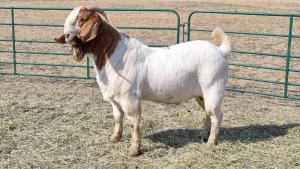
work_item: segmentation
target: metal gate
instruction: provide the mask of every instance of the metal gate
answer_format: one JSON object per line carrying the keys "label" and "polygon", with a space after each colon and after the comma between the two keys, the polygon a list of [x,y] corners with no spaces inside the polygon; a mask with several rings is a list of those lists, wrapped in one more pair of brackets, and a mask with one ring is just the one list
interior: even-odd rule
{"label": "metal gate", "polygon": [[[203,15],[210,15],[213,19],[217,14],[221,20],[224,19],[228,16],[236,16],[235,24],[239,24],[238,18],[244,19],[248,16],[251,16],[255,22],[255,17],[264,17],[268,23],[260,23],[260,25],[265,25],[267,27],[271,27],[275,20],[275,18],[285,23],[278,22],[278,24],[286,30],[286,33],[276,33],[264,32],[263,27],[256,31],[226,30],[224,31],[231,36],[238,35],[249,36],[257,41],[263,41],[263,38],[269,37],[273,37],[274,41],[268,42],[271,44],[277,44],[276,40],[281,39],[281,43],[284,44],[285,51],[280,51],[278,54],[276,50],[272,53],[263,51],[247,50],[240,50],[234,47],[232,51],[232,55],[236,55],[237,59],[241,55],[246,55],[249,57],[259,56],[262,61],[264,59],[269,62],[262,64],[253,64],[245,62],[233,62],[229,56],[229,64],[231,69],[238,68],[252,68],[253,71],[261,71],[263,74],[265,70],[271,70],[272,72],[269,77],[277,80],[272,80],[264,78],[257,78],[249,72],[249,76],[245,75],[238,75],[232,72],[229,78],[243,80],[246,84],[248,81],[253,82],[257,82],[261,87],[257,89],[251,89],[251,86],[240,87],[235,83],[229,83],[228,90],[272,96],[296,99],[300,99],[300,57],[299,43],[300,35],[295,33],[296,27],[299,31],[299,24],[294,26],[294,21],[300,18],[299,14],[264,13],[252,12],[222,11],[216,11],[198,10],[190,13],[188,19],[187,39],[191,41],[193,32],[212,32],[212,28],[207,28],[205,24],[200,27],[194,26],[193,18],[196,14],[203,19]],[[273,66],[271,62],[277,58],[282,58],[282,66]],[[218,21],[215,19],[216,24],[221,24],[222,21]],[[282,75],[280,78],[275,76],[281,73]],[[239,43],[239,40],[231,42],[234,43]],[[295,44],[292,50],[292,42],[296,43]],[[292,63],[293,63],[294,68],[290,68]],[[269,88],[273,89],[268,92]],[[291,79],[291,72],[293,76]],[[278,85],[281,87],[274,87]],[[248,45],[246,42],[244,45]],[[279,92],[277,93],[271,91],[273,91]]]}

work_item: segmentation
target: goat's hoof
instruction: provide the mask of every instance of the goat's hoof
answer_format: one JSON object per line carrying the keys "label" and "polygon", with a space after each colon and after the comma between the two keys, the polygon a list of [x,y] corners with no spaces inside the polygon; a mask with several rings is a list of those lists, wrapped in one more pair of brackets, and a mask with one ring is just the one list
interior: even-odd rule
{"label": "goat's hoof", "polygon": [[202,142],[207,143],[208,142],[208,138],[206,138],[202,136],[201,138]]}
{"label": "goat's hoof", "polygon": [[120,141],[121,140],[121,136],[119,135],[113,135],[110,137],[110,141],[113,143],[116,143]]}
{"label": "goat's hoof", "polygon": [[210,137],[210,132],[203,131],[201,134],[201,138],[202,142],[207,143],[208,141],[209,135]]}
{"label": "goat's hoof", "polygon": [[206,144],[206,147],[209,148],[214,148],[217,144],[217,142],[215,141],[211,141],[213,142],[208,141]]}
{"label": "goat's hoof", "polygon": [[141,154],[139,147],[140,146],[131,145],[129,149],[129,156],[134,157],[135,157]]}

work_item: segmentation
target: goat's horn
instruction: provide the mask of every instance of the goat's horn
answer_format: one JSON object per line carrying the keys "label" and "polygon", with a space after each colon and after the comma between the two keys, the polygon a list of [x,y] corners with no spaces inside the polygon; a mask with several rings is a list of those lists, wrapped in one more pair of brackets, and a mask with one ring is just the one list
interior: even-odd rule
{"label": "goat's horn", "polygon": [[90,11],[94,11],[99,13],[104,17],[107,22],[108,22],[108,19],[104,11],[101,9],[97,7],[93,6],[87,6],[86,8]]}

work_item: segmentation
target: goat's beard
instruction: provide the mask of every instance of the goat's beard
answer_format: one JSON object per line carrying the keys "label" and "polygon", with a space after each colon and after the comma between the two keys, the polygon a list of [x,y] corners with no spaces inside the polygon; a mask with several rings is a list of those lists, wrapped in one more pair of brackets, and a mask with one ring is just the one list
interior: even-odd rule
{"label": "goat's beard", "polygon": [[79,62],[83,60],[84,56],[84,54],[81,47],[76,45],[72,45],[71,51],[73,51],[73,58],[77,61]]}

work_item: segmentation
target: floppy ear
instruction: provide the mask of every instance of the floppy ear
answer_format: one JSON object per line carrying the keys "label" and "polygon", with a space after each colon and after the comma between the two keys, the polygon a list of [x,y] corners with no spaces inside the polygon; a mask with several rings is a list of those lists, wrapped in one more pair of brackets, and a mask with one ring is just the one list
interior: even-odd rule
{"label": "floppy ear", "polygon": [[57,38],[54,38],[55,41],[59,43],[64,44],[66,43],[65,38],[65,36],[63,35]]}
{"label": "floppy ear", "polygon": [[97,13],[93,12],[90,17],[88,21],[81,27],[77,36],[80,40],[81,39],[84,43],[89,41],[93,39],[97,36],[98,32],[98,30],[100,23],[101,22],[100,17]]}

